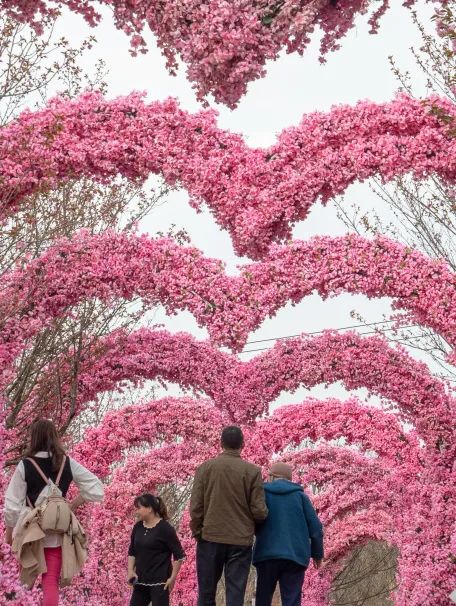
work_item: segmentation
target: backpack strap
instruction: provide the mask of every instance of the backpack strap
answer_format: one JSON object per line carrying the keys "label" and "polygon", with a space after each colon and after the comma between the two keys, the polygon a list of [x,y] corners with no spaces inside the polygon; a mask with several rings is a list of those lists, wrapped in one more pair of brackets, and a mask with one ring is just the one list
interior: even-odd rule
{"label": "backpack strap", "polygon": [[[25,459],[29,461],[30,461],[46,484],[48,484],[50,478],[47,478],[39,466],[34,459],[30,458]],[[60,480],[62,475],[66,460],[66,456],[64,455],[62,459],[62,462],[54,485],[59,486]]]}
{"label": "backpack strap", "polygon": [[66,456],[64,455],[62,459],[62,460],[59,472],[55,483],[58,488],[61,478],[64,468],[66,461]]}
{"label": "backpack strap", "polygon": [[47,478],[43,472],[34,459],[30,458],[25,459],[29,461],[33,464],[33,465],[39,474],[46,484],[48,484],[50,478]]}

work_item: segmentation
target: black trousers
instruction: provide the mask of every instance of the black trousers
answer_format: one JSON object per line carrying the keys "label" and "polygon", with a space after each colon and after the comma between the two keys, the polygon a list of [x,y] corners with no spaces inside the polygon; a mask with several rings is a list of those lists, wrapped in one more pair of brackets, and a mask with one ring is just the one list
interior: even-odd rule
{"label": "black trousers", "polygon": [[302,589],[306,567],[292,561],[283,559],[274,559],[256,563],[257,577],[256,599],[255,606],[271,606],[273,596],[278,582],[279,583],[282,606],[301,606]]}
{"label": "black trousers", "polygon": [[150,587],[138,585],[135,585],[133,591],[130,603],[130,606],[149,606],[150,602],[154,606],[169,606],[170,603],[169,598],[169,591],[162,586]]}
{"label": "black trousers", "polygon": [[205,541],[200,539],[197,544],[197,567],[198,589],[198,606],[216,606],[216,590],[223,571],[225,576],[226,596],[226,606],[243,606],[247,582],[250,569],[252,553],[252,547],[239,546]]}

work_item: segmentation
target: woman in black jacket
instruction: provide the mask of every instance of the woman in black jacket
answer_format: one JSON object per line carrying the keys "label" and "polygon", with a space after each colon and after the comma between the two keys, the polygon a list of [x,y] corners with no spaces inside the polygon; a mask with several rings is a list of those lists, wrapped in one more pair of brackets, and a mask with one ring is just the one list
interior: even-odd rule
{"label": "woman in black jacket", "polygon": [[128,555],[128,581],[133,587],[133,592],[129,606],[146,606],[150,603],[154,606],[169,606],[169,596],[174,587],[177,576],[185,556],[182,546],[174,528],[168,521],[167,509],[161,497],[146,493],[137,497],[134,502],[137,512],[138,521],[133,527]]}

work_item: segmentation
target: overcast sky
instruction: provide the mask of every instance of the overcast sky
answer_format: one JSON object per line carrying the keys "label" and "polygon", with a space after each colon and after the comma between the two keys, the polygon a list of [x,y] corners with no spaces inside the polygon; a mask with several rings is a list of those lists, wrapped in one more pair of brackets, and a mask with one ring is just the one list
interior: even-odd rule
{"label": "overcast sky", "polygon": [[[316,110],[326,110],[337,103],[354,103],[362,98],[380,102],[390,100],[399,86],[389,67],[388,56],[395,56],[402,68],[410,71],[420,94],[426,95],[425,83],[413,60],[409,48],[419,44],[419,34],[411,19],[411,12],[395,1],[381,22],[379,34],[368,35],[367,17],[358,17],[357,24],[342,41],[341,50],[328,56],[328,62],[322,66],[318,61],[318,38],[314,39],[304,57],[282,54],[277,61],[268,64],[266,77],[250,84],[248,92],[234,112],[213,103],[219,113],[219,126],[242,134],[250,146],[269,146],[282,129],[298,123],[303,114]],[[145,36],[150,52],[134,59],[130,56],[127,36],[113,27],[108,10],[104,10],[102,24],[93,31],[78,15],[67,13],[58,23],[57,34],[64,34],[73,45],[93,33],[98,41],[84,65],[89,71],[98,58],[104,58],[108,68],[109,97],[127,94],[134,90],[146,91],[149,100],[177,97],[184,108],[192,112],[200,109],[182,67],[177,77],[170,77],[165,68],[165,62],[155,44],[153,35],[148,31]],[[304,332],[343,327],[356,323],[350,315],[351,310],[359,311],[369,322],[381,321],[390,309],[388,300],[369,301],[363,296],[343,295],[324,302],[317,296],[311,296],[295,308],[287,307],[281,310],[274,319],[268,320],[252,335],[250,340],[265,339]],[[194,245],[203,250],[206,255],[223,259],[232,273],[238,264],[246,261],[235,256],[228,235],[220,230],[207,210],[199,214],[189,207],[185,190],[171,194],[166,203],[156,208],[140,227],[143,231],[153,234],[157,231],[165,231],[172,224],[187,231]],[[334,205],[330,204],[325,208],[315,205],[308,220],[295,227],[295,238],[305,239],[314,234],[334,235],[346,233],[346,227],[337,219]],[[164,323],[171,331],[186,330],[201,338],[207,337],[206,331],[198,328],[191,314],[184,313],[169,319],[159,310],[155,315],[156,321]],[[358,184],[349,188],[345,196],[345,204],[355,203],[384,212],[378,200],[366,184]],[[337,384],[326,391],[322,386],[311,391],[313,396],[343,396],[347,393]],[[417,6],[421,21],[431,27],[432,7],[422,1]],[[309,393],[300,390],[292,396],[283,393],[278,402],[299,402]],[[249,347],[271,346],[271,342]],[[241,354],[244,360],[249,354]]]}

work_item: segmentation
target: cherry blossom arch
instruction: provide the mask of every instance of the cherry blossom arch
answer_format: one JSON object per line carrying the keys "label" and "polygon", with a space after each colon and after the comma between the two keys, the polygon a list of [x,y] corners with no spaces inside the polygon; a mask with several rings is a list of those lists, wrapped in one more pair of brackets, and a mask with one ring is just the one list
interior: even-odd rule
{"label": "cherry blossom arch", "polygon": [[318,487],[317,494],[313,495],[313,501],[325,526],[326,556],[325,569],[317,574],[311,566],[307,572],[306,591],[306,603],[327,605],[333,581],[344,566],[353,549],[372,540],[383,542],[396,547],[398,538],[394,533],[396,515],[403,515],[401,499],[395,498],[397,482],[402,480],[400,474],[395,478],[386,469],[382,469],[378,458],[367,458],[361,454],[346,447],[337,447],[320,445],[319,448],[310,448],[284,453],[281,458],[291,463],[298,478],[303,479],[305,484],[312,484]]}
{"label": "cherry blossom arch", "polygon": [[[263,467],[270,462],[270,452],[280,452],[290,446],[298,447],[303,439],[317,440],[322,439],[329,441],[343,437],[352,445],[356,445],[363,450],[375,452],[390,469],[406,464],[411,473],[418,473],[422,468],[419,442],[414,436],[405,434],[394,414],[367,406],[354,399],[343,402],[336,399],[323,400],[307,399],[302,405],[281,406],[272,416],[257,422],[248,431],[246,454]],[[108,414],[98,426],[88,431],[81,443],[76,446],[74,453],[87,461],[93,471],[102,477],[108,476],[111,465],[118,461],[125,449],[144,443],[150,444],[173,441],[177,438],[187,441],[211,443],[217,449],[220,429],[228,421],[209,400],[197,400],[188,397],[174,398],[169,397],[139,405],[126,407]]]}
{"label": "cherry blossom arch", "polygon": [[395,308],[406,310],[416,322],[431,328],[446,338],[452,346],[456,341],[456,278],[445,263],[429,259],[424,255],[383,237],[371,241],[354,235],[335,237],[316,237],[306,242],[296,241],[289,245],[273,247],[267,260],[240,266],[240,276],[227,276],[220,261],[204,257],[197,248],[179,246],[167,238],[151,239],[146,236],[108,233],[94,236],[80,234],[71,240],[61,241],[53,246],[40,257],[3,277],[0,311],[5,319],[1,328],[0,355],[5,369],[20,349],[20,342],[37,332],[54,318],[64,315],[70,307],[87,298],[95,298],[107,302],[117,297],[129,298],[140,295],[147,305],[162,304],[170,316],[181,310],[189,310],[200,325],[206,327],[214,342],[239,350],[246,341],[249,333],[289,302],[295,304],[316,291],[324,298],[345,292],[365,294],[369,297],[391,297]]}
{"label": "cherry blossom arch", "polygon": [[[311,567],[306,582],[306,604],[328,604],[329,589],[332,581],[352,549],[358,545],[362,545],[369,539],[381,540],[391,542],[393,523],[392,516],[386,514],[383,509],[373,506],[369,509],[369,525],[366,521],[366,505],[369,501],[367,498],[361,516],[355,512],[346,515],[345,519],[331,520],[325,527],[325,532],[327,549],[326,554],[327,559],[324,571],[315,576]],[[184,573],[183,583],[191,589],[195,576],[195,569],[193,557]],[[328,519],[320,507],[320,501],[315,500],[323,519]],[[351,527],[352,521],[361,522],[358,526]],[[185,520],[181,526],[181,531],[186,532]],[[346,462],[346,458],[340,456],[340,464]],[[374,519],[376,524],[375,530],[373,524]],[[348,478],[351,473],[346,473]],[[314,462],[318,458],[314,456]],[[337,465],[333,465],[334,470]],[[348,529],[346,525],[348,519]]]}
{"label": "cherry blossom arch", "polygon": [[[342,548],[341,556],[347,555],[347,546],[351,540],[346,534],[356,533],[359,529],[348,521],[351,517],[355,519],[367,517],[369,523],[362,526],[361,543],[370,538],[384,541],[399,548],[398,577],[401,583],[394,595],[394,603],[399,605],[420,603],[439,604],[445,603],[451,590],[451,566],[452,556],[451,535],[448,531],[452,526],[456,513],[455,499],[456,489],[451,469],[435,465],[432,459],[426,461],[425,466],[416,473],[409,471],[406,464],[397,466],[392,474],[387,472],[384,482],[375,482],[370,489],[370,480],[375,479],[375,474],[367,475],[365,485],[357,484],[363,493],[357,495],[356,486],[360,477],[345,478],[345,469],[334,464],[332,468],[323,460],[331,449],[320,446],[319,448],[287,453],[286,449],[281,457],[292,461],[296,470],[304,475],[306,482],[323,478],[334,482],[330,489],[315,498],[316,505],[328,514],[325,524],[329,534],[328,544],[334,556],[335,572],[337,571],[337,553],[332,539],[339,541]],[[376,466],[376,472],[381,471],[380,460],[374,459],[369,464]],[[270,432],[276,447],[276,428]],[[338,512],[347,514],[347,518],[339,519]],[[349,457],[360,457],[358,453],[348,453]],[[364,511],[362,506],[364,498],[368,509]],[[345,455],[337,452],[337,459]],[[286,431],[284,445],[288,444]],[[293,417],[287,427],[292,427]],[[286,409],[277,410],[279,417],[282,411]],[[359,503],[362,510],[356,511]],[[300,459],[307,464],[302,466]]]}
{"label": "cherry blossom arch", "polygon": [[[336,472],[341,460],[333,461],[330,471],[319,464],[320,449],[312,451],[306,458],[314,457],[317,463],[308,479],[319,482],[328,482],[332,479],[334,491],[329,497],[333,507],[332,516],[340,515],[341,509],[355,509],[355,505],[360,502],[359,495],[352,499],[346,495],[346,488],[360,482],[359,471],[362,462],[368,465],[363,488],[366,492],[361,503],[365,505],[370,501],[378,502],[380,492],[387,493],[379,484],[382,479],[390,491],[389,501],[394,501],[394,486],[410,483],[421,469],[417,456],[418,444],[412,444],[408,455],[405,438],[396,442],[399,450],[403,444],[402,453],[395,452],[395,431],[385,432],[385,426],[393,427],[395,420],[394,415],[386,414],[387,419],[381,425],[384,441],[378,440],[373,444],[372,436],[379,432],[374,414],[364,406],[359,405],[356,401],[341,403],[335,400],[320,402],[310,400],[299,406],[295,405],[279,409],[271,419],[263,421],[249,431],[247,441],[247,455],[259,464],[267,465],[270,460],[271,452],[281,452],[288,445],[294,442],[296,447],[305,438],[323,437],[328,440],[345,437],[349,443],[361,445],[369,450],[376,448],[379,459],[369,459],[345,448],[345,464],[349,459],[355,467],[356,473],[349,473],[348,481],[345,467]],[[158,425],[171,442],[174,435],[184,435],[180,426],[181,420],[174,420],[174,426],[171,431],[163,413],[164,405],[179,413],[184,405],[189,406],[190,418],[185,410],[180,416],[188,422],[200,424],[200,402],[196,403],[196,413],[192,419],[194,403],[189,399],[173,402],[167,401],[152,402],[144,406],[132,407],[110,414],[100,427],[90,431],[83,443],[76,449],[76,453],[83,456],[100,475],[105,475],[110,465],[127,445],[157,440],[151,425]],[[106,507],[114,512],[116,501],[126,489],[131,502],[131,483],[128,478],[141,478],[140,482],[148,481],[147,465],[154,460],[155,450],[144,457],[127,463],[125,468],[116,472],[107,497]],[[199,438],[190,431],[190,443],[186,445],[190,453],[200,448],[206,434],[207,446],[216,452],[221,423],[211,423],[212,437],[207,434],[207,426],[202,426],[202,433]],[[356,424],[360,411],[366,415],[366,422]],[[125,512],[125,502],[121,499],[119,517]],[[285,427],[294,427],[293,436],[287,435]],[[112,441],[106,440],[106,435],[116,436]],[[327,421],[321,421],[325,410],[327,415]],[[209,413],[208,407],[204,406],[204,415]],[[386,415],[381,411],[372,411],[381,415]],[[354,428],[354,433],[349,430],[350,425]],[[341,486],[341,477],[346,483]],[[342,499],[334,505],[336,498]],[[299,426],[293,425],[299,419]],[[317,415],[317,407],[322,409]],[[352,418],[357,411],[358,417]],[[199,444],[196,448],[195,439]]]}
{"label": "cherry blossom arch", "polygon": [[[122,491],[130,492],[133,485],[131,478],[135,478],[135,482],[149,482],[149,473],[137,473],[139,465],[146,465],[153,460],[158,447],[161,453],[168,446],[182,446],[183,452],[195,452],[195,449],[207,448],[216,453],[223,419],[215,408],[207,404],[187,398],[166,398],[142,405],[130,407],[108,414],[99,427],[90,430],[82,443],[77,446],[74,452],[75,456],[84,458],[95,472],[104,478],[110,471],[110,466],[118,461],[130,447],[143,444],[154,449],[142,457],[129,459],[124,467],[114,471],[113,480],[109,488],[105,506],[114,512],[117,499]],[[394,452],[395,431],[385,435],[386,443],[391,443],[391,452],[379,440],[374,444],[372,440],[376,424],[374,417],[370,425],[365,422],[363,430],[347,431],[347,426],[356,424],[351,418],[353,411],[357,409],[369,414],[369,410],[355,401],[344,403],[334,400],[320,402],[309,400],[302,404],[279,409],[272,417],[247,430],[247,455],[259,464],[266,467],[270,461],[272,452],[281,453],[286,446],[294,443],[296,448],[304,439],[314,439],[318,436],[327,440],[346,438],[349,443],[370,450],[377,446],[377,458],[367,458],[361,453],[346,449],[334,449],[334,451],[345,450],[345,462],[350,461],[358,474],[363,463],[369,467],[367,476],[374,485],[384,476],[391,482],[391,474],[400,468],[404,468],[404,476],[416,475],[421,468],[417,454],[418,444],[403,447],[402,456]],[[327,463],[325,467],[319,463],[307,478],[318,483],[338,482],[348,474],[344,467],[337,472],[333,461],[330,476]],[[278,418],[284,426],[298,417],[305,417],[307,422],[302,420],[292,436],[286,437],[283,430],[278,438]],[[315,407],[320,407],[327,412],[327,422],[322,422],[325,429],[320,435],[317,427],[321,421]],[[306,456],[320,457],[320,450],[312,450]],[[386,414],[390,423],[394,425],[394,416]],[[348,481],[353,482],[357,476],[351,473]],[[179,436],[184,441],[176,445],[175,438]],[[125,510],[123,501],[120,506],[120,515]],[[196,461],[201,461],[204,456],[199,454]],[[329,450],[330,455],[334,457],[333,451]]]}
{"label": "cherry blossom arch", "polygon": [[[186,64],[187,77],[193,84],[199,100],[203,100],[211,93],[217,101],[234,108],[246,92],[249,82],[265,76],[267,60],[275,60],[283,49],[288,53],[296,52],[303,54],[315,30],[319,28],[324,32],[320,48],[321,56],[340,47],[339,41],[354,25],[356,17],[369,12],[370,33],[377,33],[380,18],[389,8],[388,0],[382,0],[374,11],[367,0],[351,0],[343,5],[333,0],[324,0],[297,4],[291,0],[280,3],[267,2],[263,4],[234,0],[228,3],[216,0],[203,4],[197,0],[191,0],[183,5],[175,0],[165,3],[155,0],[139,3],[131,3],[124,0],[101,0],[100,4],[110,6],[115,26],[130,36],[133,53],[145,52],[145,41],[141,34],[144,28],[149,27],[157,38],[157,43],[167,61],[167,67],[173,75],[177,71],[179,59]],[[42,20],[58,14],[58,8],[62,5],[83,16],[90,25],[96,25],[101,17],[93,0],[64,0],[60,2],[49,0],[1,0],[0,7],[9,15],[22,22],[29,22],[37,31],[42,31]],[[415,0],[403,2],[407,8],[415,4]]]}
{"label": "cherry blossom arch", "polygon": [[[63,269],[66,264],[61,264],[61,275],[62,285],[60,288],[58,280],[53,280],[50,300],[46,302],[46,288],[48,287],[46,284],[46,270],[42,268],[50,267],[48,263],[43,263],[41,258],[36,264],[36,266],[32,271],[32,275],[35,276],[35,283],[30,289],[30,284],[27,284],[26,280],[23,284],[28,286],[21,285],[21,281],[18,279],[19,275],[16,271],[15,278],[17,279],[12,279],[10,283],[16,289],[17,294],[15,298],[5,299],[5,305],[7,301],[15,301],[20,300],[20,291],[28,293],[33,292],[34,300],[28,296],[27,303],[28,308],[26,310],[30,317],[28,318],[24,315],[32,327],[32,330],[37,330],[40,326],[45,326],[50,316],[51,318],[53,313],[55,315],[66,311],[70,303],[74,304],[77,301],[80,294],[77,289],[81,287],[81,284],[86,287],[87,292],[91,292],[97,295],[99,286],[104,284],[107,285],[103,295],[108,301],[110,296],[115,296],[124,295],[124,292],[135,292],[134,288],[138,288],[137,284],[125,284],[125,278],[120,278],[118,285],[113,281],[110,274],[105,272],[102,277],[102,281],[95,282],[95,285],[92,281],[92,275],[97,272],[86,272],[87,269],[83,261],[84,272],[81,272],[75,280],[74,285],[76,286],[72,287],[68,272],[66,274],[66,283],[64,287]],[[435,468],[433,469],[429,468],[427,475],[423,473],[423,477],[425,477],[430,481],[434,491],[441,496],[441,500],[436,502],[440,505],[445,502],[445,495],[441,495],[441,487],[449,477],[444,475],[442,470],[438,473],[440,474],[436,479],[435,474]],[[67,248],[62,251],[62,248],[50,251],[48,259],[56,259],[60,264],[62,259],[63,261],[68,264],[68,245],[72,243],[65,243]],[[267,269],[269,273],[271,287],[274,288],[274,286],[277,282],[278,270],[284,264],[277,262],[273,265],[268,261]],[[242,286],[245,290],[249,285],[249,281],[252,282],[252,275],[255,279],[255,271],[257,271],[259,266],[264,264],[257,263],[250,265],[248,275],[243,275],[240,277],[248,283],[246,288],[243,284]],[[195,259],[195,255],[191,256],[192,249],[189,249],[190,253],[186,252],[193,262],[191,279],[195,277],[195,272],[199,272],[199,268],[196,266]],[[448,558],[447,557],[446,547],[442,548],[442,553],[434,553],[433,557],[440,562]],[[412,519],[422,523],[424,518],[420,518],[421,512],[418,512]],[[290,288],[289,292],[292,293],[294,288],[296,290],[294,283],[288,279],[287,284]],[[417,263],[413,266],[418,271],[422,271],[422,264]],[[141,262],[137,259],[135,259],[136,269],[140,268]],[[73,265],[77,265],[78,256],[74,255],[72,262],[74,261]],[[49,285],[51,285],[51,278],[53,274],[50,271],[49,276]],[[75,297],[75,300],[67,300],[68,292],[70,297]],[[105,257],[98,252],[99,256],[98,260]],[[263,288],[268,283],[264,281],[261,284]],[[430,579],[434,581],[436,576],[430,575]],[[285,277],[287,271],[283,270],[283,276]],[[83,279],[81,282],[81,276],[84,276],[85,285]],[[86,249],[80,249],[84,253],[86,253]],[[435,263],[432,267],[435,273]],[[293,255],[293,259],[296,260],[296,255]],[[409,575],[412,580],[414,575]],[[440,264],[439,269],[444,266]],[[285,283],[285,278],[282,282],[278,283]],[[24,273],[27,274],[27,267]],[[11,291],[9,291],[8,295],[11,295]],[[57,276],[54,272],[54,278]],[[428,277],[429,273],[424,275]],[[114,255],[111,259],[115,259]],[[140,259],[144,259],[144,257],[140,257]],[[202,274],[198,273],[198,277]],[[438,283],[436,279],[434,283]],[[411,557],[406,561],[410,561]],[[415,566],[415,570],[417,570],[417,566]],[[50,315],[48,310],[51,310]],[[442,538],[437,536],[437,539]],[[219,267],[219,274],[220,272],[220,265]],[[448,408],[446,412],[448,414]],[[56,255],[56,250],[58,251]]]}
{"label": "cherry blossom arch", "polygon": [[229,231],[237,253],[259,259],[268,251],[271,242],[289,241],[293,225],[306,217],[312,205],[319,199],[325,203],[353,183],[376,175],[387,181],[410,172],[417,180],[435,174],[454,183],[456,175],[456,142],[449,126],[433,114],[432,107],[437,106],[450,116],[456,115],[455,106],[446,99],[431,98],[423,102],[403,95],[390,102],[380,104],[364,101],[352,106],[340,105],[326,113],[318,112],[305,115],[299,125],[283,130],[274,145],[265,149],[248,147],[241,136],[218,128],[214,112],[190,114],[182,110],[173,99],[146,104],[138,94],[109,101],[94,92],[70,101],[55,98],[44,111],[26,112],[0,131],[0,217],[9,215],[20,205],[26,204],[26,195],[56,186],[63,181],[87,176],[106,183],[120,174],[130,179],[144,180],[151,173],[160,175],[171,185],[179,184],[189,192],[191,204],[198,207],[203,203],[209,207],[219,226]]}
{"label": "cherry blossom arch", "polygon": [[[298,456],[309,465],[312,461],[311,469],[305,479],[330,482],[334,491],[321,494],[322,507],[328,512],[328,527],[335,538],[340,537],[342,528],[338,513],[348,512],[348,519],[361,517],[365,524],[359,528],[360,534],[334,548],[334,558],[348,554],[346,545],[353,545],[368,538],[380,538],[400,547],[400,560],[401,588],[397,603],[402,604],[409,592],[417,594],[413,588],[418,570],[415,551],[410,548],[411,537],[416,537],[416,526],[426,524],[431,527],[424,538],[414,539],[415,549],[423,550],[425,541],[433,539],[432,555],[420,557],[420,566],[427,571],[429,598],[440,600],[445,590],[445,582],[436,594],[435,583],[442,583],[442,574],[448,575],[448,545],[443,542],[446,525],[454,514],[454,507],[448,507],[448,497],[455,491],[448,474],[434,466],[431,459],[423,469],[416,455],[417,443],[411,445],[409,457],[398,426],[397,450],[402,448],[401,459],[395,458],[394,414],[374,411],[389,418],[390,423],[381,423],[384,441],[380,433],[375,437],[375,415],[368,416],[371,411],[355,403],[339,403],[331,400],[325,403],[310,400],[300,407],[295,405],[279,409],[270,419],[265,419],[248,429],[248,442],[252,444],[250,454],[258,463],[266,465],[271,454],[275,452],[293,458],[296,465]],[[151,476],[147,471],[157,459],[157,452],[153,450],[147,454],[137,457],[115,472],[108,499],[110,509],[119,500],[119,512],[125,512],[125,488],[131,491],[133,485],[126,480],[139,477],[148,482]],[[351,444],[363,444],[367,451],[374,450],[380,458],[368,460],[360,453],[343,448],[338,456],[334,456],[332,449],[318,447],[305,454],[291,452],[287,455],[287,447],[299,445],[306,436],[312,438],[323,437],[328,440],[345,436]],[[156,440],[142,414],[131,409],[126,412],[127,417],[120,411],[109,416],[106,427],[111,434],[119,431],[121,444],[125,446],[120,428],[127,426],[124,418],[134,418],[138,427],[145,423],[144,435],[131,431],[133,443],[140,443],[150,435]],[[98,448],[109,453],[102,438],[106,430],[103,426],[90,432],[87,454],[96,453]],[[167,448],[182,448],[180,458],[173,455],[174,460],[185,460],[195,449],[195,442],[162,446],[165,461],[170,459]],[[357,470],[351,474],[339,465],[341,456],[357,462]],[[375,467],[375,472],[366,473],[364,486],[359,471],[361,459],[368,470]],[[350,485],[364,487],[365,495],[351,495],[347,489]],[[354,513],[358,505],[363,509],[371,504],[374,509],[371,517],[364,511]],[[168,436],[183,435],[178,423]],[[417,496],[432,485],[432,497]],[[151,403],[144,408],[146,417],[150,415],[155,404]],[[390,525],[381,530],[378,526],[380,520],[389,520]],[[366,416],[365,422],[356,423],[360,412]],[[344,531],[345,535],[354,531],[349,525]],[[163,476],[155,476],[160,483],[164,483]],[[194,402],[189,398],[187,402],[193,409]],[[202,408],[207,415],[207,404]],[[382,482],[381,468],[385,469]],[[206,444],[210,448],[214,451],[214,445]],[[323,420],[326,410],[327,422]],[[212,437],[217,439],[217,430]],[[331,456],[334,464],[331,470]],[[385,434],[385,426],[390,433]]]}
{"label": "cherry blossom arch", "polygon": [[[395,415],[355,404],[345,403],[338,406],[337,400],[326,404],[315,401],[307,403],[305,410],[295,406],[280,409],[271,420],[271,433],[276,439],[271,445],[264,440],[261,420],[256,428],[256,442],[249,455],[254,457],[260,463],[266,464],[270,450],[282,449],[295,439],[299,444],[300,438],[299,430],[306,425],[306,418],[313,422],[318,419],[320,434],[331,440],[334,434],[325,435],[326,424],[333,429],[339,417],[339,435],[350,436],[355,441],[363,425],[369,433],[364,436],[365,448],[379,451],[384,458],[390,459],[389,468],[397,466],[400,461],[411,465],[414,473],[418,473],[417,442],[412,435],[405,436],[397,423]],[[121,427],[128,427],[131,435],[139,442],[151,435],[146,419],[132,409],[127,409],[125,415],[119,413],[119,423],[109,422],[110,431],[123,446],[124,440]],[[84,456],[90,460],[90,453],[98,453],[98,435],[104,433],[104,427],[93,430],[92,437],[87,437],[87,445],[82,444]],[[206,358],[198,358],[197,350],[194,346],[193,339],[187,336],[186,341],[192,345],[191,349],[183,348],[187,359],[195,359],[195,372],[206,364]],[[137,434],[131,429],[132,423],[126,420],[132,416],[136,419],[139,426],[145,426],[145,435]],[[143,334],[137,351],[143,356],[149,357],[149,350],[144,348],[147,335]],[[410,484],[410,471],[407,477],[396,475],[395,486]],[[104,465],[110,461],[109,448],[101,441]],[[223,373],[227,372],[226,358],[232,357],[218,352],[223,361],[222,367]],[[428,390],[428,383],[418,376],[418,383],[423,386],[423,394]],[[168,401],[172,416],[182,414],[176,407],[171,407]],[[166,360],[173,359],[172,349],[166,348]],[[359,341],[382,341],[378,337],[363,339],[358,336]],[[355,335],[330,335],[341,339],[355,337]],[[133,352],[127,348],[125,353],[131,363]],[[158,337],[154,345],[161,341],[162,336],[151,333],[150,337]],[[252,369],[247,371],[248,375],[254,374],[251,363],[244,363]],[[435,472],[435,466],[426,476],[429,480]],[[295,434],[289,434],[289,427],[295,428]],[[316,438],[316,426],[314,426],[312,437]],[[203,349],[207,351],[207,343],[202,343]],[[194,368],[190,367],[186,371],[191,374]],[[176,335],[174,339],[178,342],[180,335]],[[262,462],[260,452],[265,452]],[[415,372],[421,366],[416,363]],[[432,484],[436,490],[435,477]],[[321,339],[322,351],[325,342]],[[102,469],[97,468],[97,472],[102,474]],[[209,354],[216,357],[216,351]],[[406,444],[412,440],[410,447]],[[151,412],[148,408],[146,416]],[[283,368],[277,363],[282,372]],[[170,431],[168,426],[165,432]],[[131,339],[135,341],[134,334]],[[372,438],[378,442],[373,443]]]}
{"label": "cherry blossom arch", "polygon": [[[396,542],[398,538],[394,537],[394,517],[402,514],[403,500],[396,497],[395,490],[396,483],[407,478],[407,472],[400,469],[393,470],[387,465],[383,465],[380,458],[369,457],[346,446],[338,446],[320,445],[319,448],[304,448],[300,450],[283,454],[281,458],[292,465],[298,478],[303,479],[305,485],[313,485],[317,487],[317,493],[312,496],[320,516],[324,521],[326,533],[331,539],[328,543],[327,559],[331,562],[331,567],[333,572],[339,567],[341,557],[346,556],[353,545],[345,539],[345,543],[350,545],[342,556],[341,551],[342,543],[337,535],[342,530],[341,523],[345,518],[371,510],[378,511],[379,503],[384,502],[380,509],[389,515],[381,517],[382,522],[388,520],[388,524],[376,530],[371,530],[373,538],[379,539],[377,532],[390,542]],[[354,532],[353,540],[358,543],[361,539]],[[365,537],[365,530],[362,531],[361,538]],[[409,475],[408,482],[413,481]],[[347,533],[345,528],[343,535]],[[335,533],[333,527],[337,528]]]}
{"label": "cherry blossom arch", "polygon": [[[283,392],[292,391],[301,386],[311,388],[319,384],[327,384],[341,381],[348,390],[366,388],[370,394],[386,399],[382,408],[392,408],[395,412],[394,421],[403,447],[417,440],[411,431],[405,436],[396,419],[409,423],[424,440],[424,447],[441,459],[452,460],[454,400],[442,382],[432,376],[425,365],[414,360],[400,348],[392,348],[381,336],[363,337],[355,333],[326,332],[319,336],[303,336],[278,343],[268,351],[247,362],[241,362],[237,356],[222,352],[206,341],[200,341],[184,333],[173,334],[162,330],[141,329],[130,333],[116,331],[96,343],[95,351],[87,353],[80,367],[75,415],[79,413],[102,392],[114,390],[127,382],[137,385],[146,380],[164,380],[205,395],[232,420],[250,422],[257,416],[268,412],[271,403]],[[393,415],[385,417],[383,428],[376,425],[379,435],[388,431]],[[17,426],[27,422],[29,412],[27,407],[22,415],[16,419]],[[43,373],[38,389],[53,373],[53,365]],[[49,414],[53,414],[54,401],[49,397]],[[371,421],[377,414],[376,409],[368,409]],[[60,395],[65,400],[66,390],[64,386]],[[33,392],[28,406],[34,407]]]}
{"label": "cherry blossom arch", "polygon": [[251,452],[247,449],[250,455],[258,461],[264,456],[268,462],[270,452],[282,452],[289,447],[297,448],[305,437],[315,442],[321,439],[329,441],[344,437],[350,445],[356,446],[364,451],[375,452],[384,465],[392,469],[405,464],[411,474],[417,474],[421,469],[420,444],[414,435],[406,435],[394,414],[361,404],[355,397],[344,402],[334,398],[322,400],[310,398],[303,403],[279,407],[271,417],[257,422],[254,429],[255,440]]}
{"label": "cherry blossom arch", "polygon": [[179,439],[185,442],[212,442],[214,448],[217,444],[221,428],[225,420],[219,410],[208,400],[198,400],[188,397],[175,398],[168,397],[138,405],[127,406],[107,414],[99,425],[88,430],[82,442],[75,446],[74,455],[86,461],[94,473],[104,479],[109,473],[111,465],[121,459],[125,450],[132,447],[147,444],[148,448],[157,447],[162,443],[169,443]]}
{"label": "cherry blossom arch", "polygon": [[[359,443],[346,427],[347,423],[357,425],[350,402],[339,402],[331,400],[320,402],[311,400],[304,403],[301,407],[289,406],[279,408],[270,419],[270,428],[267,420],[258,423],[256,438],[267,453],[268,448],[280,453],[280,458],[291,463],[298,477],[304,478],[304,485],[315,484],[319,489],[313,500],[324,522],[326,540],[328,547],[327,555],[331,577],[337,573],[353,547],[371,539],[384,541],[399,548],[399,569],[409,568],[413,561],[408,552],[402,552],[402,545],[409,540],[410,526],[406,523],[410,514],[408,486],[416,486],[424,469],[417,461],[415,450],[410,460],[394,458],[395,446],[388,452],[389,437],[385,437],[385,441],[376,446],[369,442],[369,434],[373,427],[366,423],[365,445],[369,448],[366,455],[359,451]],[[351,435],[347,440],[349,446],[357,446],[355,451],[345,445],[337,447],[321,445],[296,450],[301,441],[301,435],[308,435],[313,441],[319,437],[329,438],[325,431],[314,433],[313,428],[306,428],[306,420],[322,419],[316,409],[321,405],[328,405],[329,413],[327,420],[321,423],[323,427],[328,423],[331,431],[335,426],[333,408],[340,408],[342,425],[339,429],[341,437]],[[351,524],[351,518],[361,516],[366,522],[365,513],[369,513],[369,525],[365,524],[359,529]],[[438,555],[443,561],[447,554],[444,550]],[[371,449],[376,451],[377,456],[368,453]],[[262,451],[259,445],[255,450]],[[342,414],[346,406],[346,415]]]}

